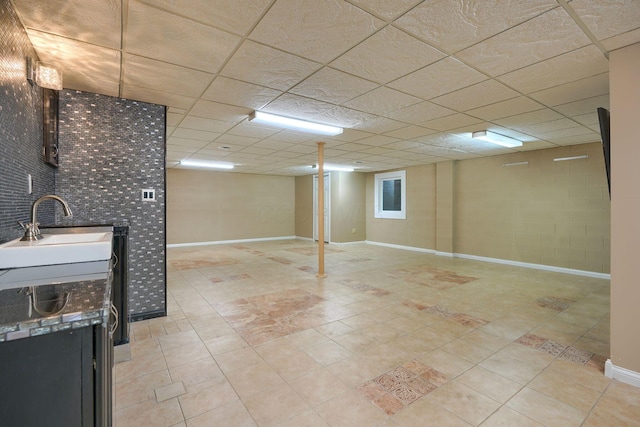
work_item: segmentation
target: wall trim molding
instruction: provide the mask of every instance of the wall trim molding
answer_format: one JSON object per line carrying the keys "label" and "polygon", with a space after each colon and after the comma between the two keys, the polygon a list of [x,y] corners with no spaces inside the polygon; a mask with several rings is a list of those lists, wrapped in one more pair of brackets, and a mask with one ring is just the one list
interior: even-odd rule
{"label": "wall trim molding", "polygon": [[272,241],[283,240],[294,240],[298,237],[294,236],[279,236],[281,237],[258,238],[247,239],[229,240],[218,241],[196,242],[186,243],[166,244],[167,248],[187,247],[200,246],[214,245],[227,244],[246,243],[253,242]]}
{"label": "wall trim molding", "polygon": [[479,261],[534,269],[582,276],[610,280],[611,278],[610,274],[587,271],[546,265],[529,263],[509,260],[456,253],[441,252],[429,249],[377,242],[367,240],[366,243],[380,246],[433,254],[440,256],[445,256],[450,257],[467,259]]}
{"label": "wall trim molding", "polygon": [[392,244],[381,242],[377,242],[373,241],[365,240],[365,243],[373,245],[387,247],[397,249],[414,251],[415,252],[419,252],[433,254],[438,254],[435,250],[428,249],[401,245]]}
{"label": "wall trim molding", "polygon": [[605,376],[625,383],[636,387],[640,387],[640,373],[621,367],[614,365],[609,358],[605,363]]}

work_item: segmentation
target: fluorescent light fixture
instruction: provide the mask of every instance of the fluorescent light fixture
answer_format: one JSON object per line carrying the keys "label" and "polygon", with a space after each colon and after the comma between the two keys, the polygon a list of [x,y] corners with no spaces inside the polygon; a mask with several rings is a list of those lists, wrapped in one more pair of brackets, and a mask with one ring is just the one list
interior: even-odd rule
{"label": "fluorescent light fixture", "polygon": [[257,123],[272,125],[305,132],[332,136],[340,134],[343,132],[342,128],[295,119],[270,114],[258,111],[255,111],[249,115],[249,121],[253,121]]}
{"label": "fluorescent light fixture", "polygon": [[[326,171],[336,171],[349,172],[353,172],[354,168],[352,167],[336,165],[328,164],[325,163],[323,166],[323,170]],[[317,164],[311,166],[312,168],[317,169],[318,165]]]}
{"label": "fluorescent light fixture", "polygon": [[510,148],[515,147],[519,147],[523,145],[522,142],[506,136],[494,133],[489,131],[484,130],[482,131],[477,131],[472,133],[472,138],[478,139],[495,144],[506,147]]}
{"label": "fluorescent light fixture", "polygon": [[523,165],[527,165],[530,163],[527,161],[522,161],[524,162],[520,162],[506,163],[502,164],[503,167],[507,167]]}
{"label": "fluorescent light fixture", "polygon": [[234,165],[230,163],[212,162],[200,160],[182,160],[178,163],[182,166],[191,167],[211,168],[218,169],[233,169]]}
{"label": "fluorescent light fixture", "polygon": [[562,157],[558,158],[554,158],[553,161],[564,161],[573,160],[584,159],[588,158],[588,155],[578,155],[580,156]]}
{"label": "fluorescent light fixture", "polygon": [[58,69],[52,66],[44,64],[38,61],[33,61],[31,57],[27,57],[27,80],[41,87],[57,90],[63,90],[62,73]]}

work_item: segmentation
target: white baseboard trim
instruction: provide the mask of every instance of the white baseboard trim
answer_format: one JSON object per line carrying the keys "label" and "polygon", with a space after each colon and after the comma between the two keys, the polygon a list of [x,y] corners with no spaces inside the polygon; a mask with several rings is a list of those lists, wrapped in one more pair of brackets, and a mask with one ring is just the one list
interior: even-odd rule
{"label": "white baseboard trim", "polygon": [[480,261],[521,267],[553,272],[557,272],[562,273],[610,280],[610,274],[587,271],[553,266],[507,260],[463,254],[455,254],[454,256],[456,257]]}
{"label": "white baseboard trim", "polygon": [[417,252],[427,253],[432,254],[438,253],[434,250],[422,248],[391,244],[387,243],[371,241],[366,240],[365,243],[380,246],[392,248],[396,249],[407,250]]}
{"label": "white baseboard trim", "polygon": [[493,263],[534,269],[582,276],[610,280],[610,274],[587,271],[546,265],[529,263],[493,258],[456,253],[441,252],[429,249],[406,246],[370,241],[367,240],[366,243],[381,246],[393,248],[433,254],[441,256],[460,258]]}
{"label": "white baseboard trim", "polygon": [[366,241],[354,241],[350,242],[330,242],[330,244],[339,245],[344,245],[361,244],[366,243]]}
{"label": "white baseboard trim", "polygon": [[605,363],[605,376],[631,385],[636,387],[640,387],[640,373],[624,368],[614,365],[609,358]]}
{"label": "white baseboard trim", "polygon": [[229,244],[246,243],[255,242],[272,241],[283,240],[294,240],[298,238],[295,236],[280,236],[282,237],[260,238],[247,239],[231,240],[218,241],[196,242],[187,243],[167,244],[166,247],[168,248],[187,247],[200,246],[214,245]]}
{"label": "white baseboard trim", "polygon": [[295,236],[295,239],[300,240],[313,242],[316,241],[312,238],[305,237],[299,236]]}

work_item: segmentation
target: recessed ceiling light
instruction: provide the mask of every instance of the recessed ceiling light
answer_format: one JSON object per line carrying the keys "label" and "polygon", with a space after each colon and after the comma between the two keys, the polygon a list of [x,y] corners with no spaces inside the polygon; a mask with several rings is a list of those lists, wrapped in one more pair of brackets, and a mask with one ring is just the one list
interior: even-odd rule
{"label": "recessed ceiling light", "polygon": [[224,146],[219,146],[219,149],[226,150],[230,150],[231,148],[231,147],[227,145],[222,145]]}
{"label": "recessed ceiling light", "polygon": [[344,131],[342,128],[301,120],[270,114],[258,111],[254,111],[249,117],[248,120],[253,122],[267,124],[310,133],[326,135],[332,136],[340,134]]}
{"label": "recessed ceiling light", "polygon": [[522,142],[509,137],[485,130],[472,133],[472,138],[481,140],[509,148],[522,146]]}

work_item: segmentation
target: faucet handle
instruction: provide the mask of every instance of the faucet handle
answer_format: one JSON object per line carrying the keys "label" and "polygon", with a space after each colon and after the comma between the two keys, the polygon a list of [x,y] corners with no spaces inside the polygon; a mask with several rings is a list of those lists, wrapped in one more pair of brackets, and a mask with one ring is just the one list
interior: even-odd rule
{"label": "faucet handle", "polygon": [[28,226],[29,225],[24,223],[21,221],[16,222],[22,227],[22,229],[26,231]]}
{"label": "faucet handle", "polygon": [[33,224],[33,231],[36,236],[40,235],[41,233],[39,227],[40,223],[38,222],[37,222]]}

